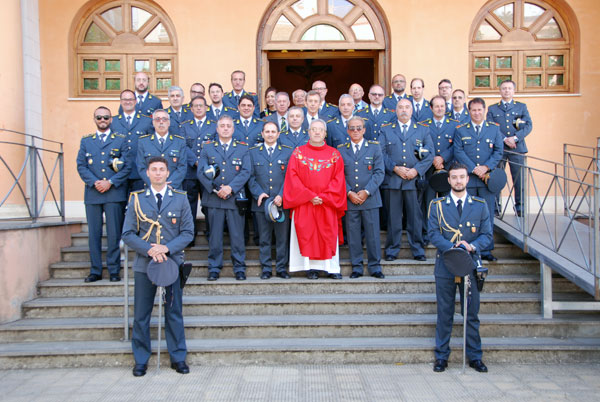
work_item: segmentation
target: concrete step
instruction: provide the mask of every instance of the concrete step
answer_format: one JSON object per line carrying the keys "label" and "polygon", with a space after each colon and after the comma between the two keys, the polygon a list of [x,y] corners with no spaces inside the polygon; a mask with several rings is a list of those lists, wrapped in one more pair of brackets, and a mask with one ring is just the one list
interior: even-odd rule
{"label": "concrete step", "polygon": [[[485,266],[490,269],[490,275],[539,275],[539,261],[532,259],[508,259],[502,258],[495,262],[486,262]],[[401,259],[394,261],[380,261],[385,275],[432,275],[434,260],[430,259],[425,262],[414,261],[413,259]],[[64,261],[50,265],[51,275],[55,279],[77,278],[82,279],[89,275],[90,261]],[[208,274],[208,260],[187,260],[193,265],[191,277],[205,278]],[[247,277],[259,277],[262,272],[262,268],[258,260],[246,259],[247,272]],[[340,263],[343,276],[349,276],[352,271],[349,259],[341,259]],[[225,261],[220,277],[233,277],[231,261]],[[108,274],[104,263],[103,277],[108,280]],[[295,277],[304,277],[304,273],[291,273]]]}
{"label": "concrete step", "polygon": [[[434,339],[417,337],[346,338],[274,338],[252,339],[191,339],[187,341],[188,355],[186,361],[192,365],[287,364],[291,362],[295,364],[402,364],[431,362],[433,358]],[[88,341],[66,342],[13,343],[4,345],[0,352],[0,369],[18,369],[31,368],[133,366],[133,360],[130,342],[112,341],[100,341],[92,343]],[[562,361],[577,362],[597,362],[600,357],[600,340],[596,338],[580,338],[558,339],[553,337],[533,338],[522,338],[484,337],[482,341],[485,362],[489,365],[496,363],[558,363]],[[455,364],[462,362],[462,338],[452,338],[450,363]],[[162,370],[168,370],[166,366],[169,360],[164,340],[161,351]],[[156,364],[154,355],[149,362],[151,371]]]}
{"label": "concrete step", "polygon": [[[273,277],[269,280],[263,280],[258,277],[250,277],[245,281],[239,281],[232,278],[221,278],[217,281],[210,282],[204,277],[193,277],[189,278],[184,291],[186,295],[277,295],[320,294],[414,294],[435,292],[435,279],[433,275],[405,275],[401,276],[388,276],[383,280],[370,277],[351,279],[347,277],[341,280],[321,279],[323,280],[311,280],[301,276],[289,280]],[[124,294],[124,282],[119,283],[103,281],[87,284],[79,279],[53,279],[40,283],[38,287],[40,297],[65,297],[88,296],[93,297],[108,296],[118,297]],[[485,293],[539,293],[540,276],[520,275],[489,275],[485,284]],[[576,286],[564,280],[553,280],[553,291],[560,293],[579,290]],[[133,294],[134,279],[129,279],[130,294]]]}
{"label": "concrete step", "polygon": [[[320,338],[367,337],[435,337],[436,314],[336,315],[295,315],[231,316],[197,316],[185,317],[186,339],[284,338],[297,337]],[[26,342],[75,341],[108,341],[122,339],[124,334],[122,317],[104,317],[98,318],[79,317],[75,318],[46,318],[21,320],[0,326],[0,343]],[[559,338],[582,337],[600,337],[600,326],[598,322],[598,315],[558,315],[550,320],[543,319],[539,314],[480,314],[480,333],[482,337],[554,337]],[[455,326],[453,333],[458,337],[462,336],[462,316],[457,313],[454,318]],[[151,337],[157,339],[158,318],[154,317],[151,321]],[[130,332],[133,319],[129,319]]]}
{"label": "concrete step", "polygon": [[[278,315],[341,314],[412,314],[436,314],[436,299],[434,293],[421,293],[419,294],[339,294],[275,295],[237,295],[193,296],[183,295],[183,316],[206,315],[216,316],[231,315]],[[62,297],[60,298],[39,298],[23,303],[23,317],[28,318],[93,317],[109,317],[123,315],[123,297]],[[536,314],[540,312],[540,296],[536,293],[485,293],[481,295],[480,313],[485,314]],[[130,314],[133,314],[133,297],[129,297]],[[582,295],[576,294],[567,297],[580,299]]]}
{"label": "concrete step", "polygon": [[[90,261],[89,248],[85,245],[83,246],[72,246],[61,248],[62,261]],[[530,258],[514,245],[504,244],[497,244],[493,254],[499,258]],[[209,247],[206,245],[196,245],[185,250],[186,254],[186,259],[193,260],[203,260],[208,258]],[[259,259],[259,250],[258,246],[250,245],[245,246],[246,254],[246,259]],[[406,242],[398,254],[398,258],[405,259],[413,259],[412,253]],[[437,251],[432,245],[425,248],[426,258],[434,259]],[[348,246],[340,246],[340,258],[345,259],[349,258]],[[229,246],[224,246],[224,260],[231,260],[231,250]],[[102,247],[102,253],[103,261],[106,257],[106,248]],[[132,260],[135,256],[135,252],[130,249],[130,259]],[[384,256],[384,245],[382,245],[381,255]],[[366,250],[364,255],[366,259]]]}

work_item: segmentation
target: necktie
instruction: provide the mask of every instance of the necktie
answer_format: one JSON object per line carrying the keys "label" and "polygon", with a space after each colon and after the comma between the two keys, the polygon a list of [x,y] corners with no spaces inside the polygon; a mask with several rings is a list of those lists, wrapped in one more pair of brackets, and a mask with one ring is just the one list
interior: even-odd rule
{"label": "necktie", "polygon": [[286,123],[285,116],[282,116],[281,119],[281,124],[280,131],[282,132],[287,131],[287,127]]}
{"label": "necktie", "polygon": [[244,121],[244,126],[247,131],[249,127],[249,121],[247,120]]}
{"label": "necktie", "polygon": [[374,110],[373,111],[374,116],[378,116],[379,112],[380,111],[376,109]]}
{"label": "necktie", "polygon": [[296,138],[296,140],[299,134],[298,132],[293,132],[294,138]]}
{"label": "necktie", "polygon": [[228,144],[222,144],[224,152],[226,153],[227,152]]}
{"label": "necktie", "polygon": [[235,96],[236,100],[236,104],[238,104],[239,106],[240,97],[241,96],[237,95]]}
{"label": "necktie", "polygon": [[162,203],[162,195],[159,193],[157,193],[156,196],[158,210],[160,211]]}
{"label": "necktie", "polygon": [[217,118],[218,119],[220,115],[221,111],[220,109],[215,109],[215,114]]}
{"label": "necktie", "polygon": [[269,147],[267,148],[268,152],[268,156],[271,157],[273,152],[273,148],[271,147]]}
{"label": "necktie", "polygon": [[354,112],[355,110],[355,112],[359,110],[359,104],[355,104]]}
{"label": "necktie", "polygon": [[202,121],[203,120],[198,120],[197,125],[199,131],[201,129],[203,124]]}
{"label": "necktie", "polygon": [[100,135],[100,139],[102,143],[103,142],[104,143],[106,139],[107,135],[107,134],[104,133]]}
{"label": "necktie", "polygon": [[177,117],[177,121],[181,121],[181,111],[177,112],[176,113]]}
{"label": "necktie", "polygon": [[406,135],[407,130],[407,126],[408,125],[404,124],[402,126],[402,134],[403,136]]}
{"label": "necktie", "polygon": [[476,125],[475,128],[476,134],[479,135],[480,133],[480,129],[482,128],[478,125]]}
{"label": "necktie", "polygon": [[460,198],[457,202],[457,208],[459,216],[463,215],[462,214],[463,207],[462,206],[462,201]]}
{"label": "necktie", "polygon": [[344,120],[343,121],[344,128],[347,128],[347,122],[348,121]]}
{"label": "necktie", "polygon": [[359,151],[359,144],[355,144],[355,153],[356,155]]}
{"label": "necktie", "polygon": [[505,111],[508,107],[508,103],[506,102],[505,102],[503,104]]}
{"label": "necktie", "polygon": [[442,124],[441,122],[437,121],[436,122],[436,126],[438,130],[441,128]]}
{"label": "necktie", "polygon": [[165,139],[163,138],[159,138],[159,141],[161,148],[162,149],[164,145]]}
{"label": "necktie", "polygon": [[131,122],[132,120],[131,116],[127,116],[127,125],[130,126],[131,126]]}
{"label": "necktie", "polygon": [[420,110],[420,105],[418,102],[415,106],[416,115],[417,114],[419,114]]}
{"label": "necktie", "polygon": [[460,120],[460,115],[459,113],[455,113],[454,115],[454,119],[456,120]]}
{"label": "necktie", "polygon": [[138,104],[141,104],[143,101],[143,95],[138,95]]}

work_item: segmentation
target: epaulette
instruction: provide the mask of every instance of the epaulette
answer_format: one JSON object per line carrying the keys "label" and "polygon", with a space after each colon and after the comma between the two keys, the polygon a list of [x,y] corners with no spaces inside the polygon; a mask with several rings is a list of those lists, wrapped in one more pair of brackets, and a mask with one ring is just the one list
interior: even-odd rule
{"label": "epaulette", "polygon": [[449,117],[447,117],[447,122],[451,121],[454,122],[459,122],[459,121]]}
{"label": "epaulette", "polygon": [[484,203],[485,203],[485,200],[484,199],[477,196],[471,196],[472,199],[479,202]]}
{"label": "epaulette", "polygon": [[348,147],[349,147],[349,143],[343,143],[345,144],[340,144],[336,147],[339,149],[345,146]]}
{"label": "epaulette", "polygon": [[210,139],[205,141],[201,144],[206,145],[211,143],[215,140],[210,140]]}
{"label": "epaulette", "polygon": [[386,111],[391,113],[395,113],[395,109],[384,108],[384,112],[386,112]]}
{"label": "epaulette", "polygon": [[238,109],[225,106],[224,105],[224,109],[225,111],[229,110],[233,110],[238,111]]}
{"label": "epaulette", "polygon": [[260,147],[262,145],[257,145],[250,147],[249,150],[252,150]]}
{"label": "epaulette", "polygon": [[85,135],[81,138],[86,138],[91,137],[96,135],[96,133],[92,133],[90,134]]}
{"label": "epaulette", "polygon": [[488,121],[488,123],[493,124],[497,126],[499,126],[499,123],[494,122],[490,121]]}
{"label": "epaulette", "polygon": [[420,123],[425,123],[429,124],[433,123],[432,119],[431,118],[429,119],[424,120]]}
{"label": "epaulette", "polygon": [[327,103],[326,101],[326,105],[332,107],[338,108],[338,106],[333,104]]}
{"label": "epaulette", "polygon": [[251,92],[245,92],[248,94],[252,96],[257,96],[257,93]]}
{"label": "epaulette", "polygon": [[430,202],[437,203],[443,201],[446,197],[439,197],[434,199]]}
{"label": "epaulette", "polygon": [[148,97],[148,99],[152,99],[153,97],[149,92]]}
{"label": "epaulette", "polygon": [[363,108],[358,110],[356,113],[358,113],[366,110],[367,112],[369,108],[368,104],[367,106],[366,106]]}
{"label": "epaulette", "polygon": [[388,123],[382,125],[381,128],[386,127],[394,124],[392,122],[388,122]]}
{"label": "epaulette", "polygon": [[174,137],[179,138],[185,140],[185,138],[179,135],[175,134],[173,134]]}
{"label": "epaulette", "polygon": [[517,101],[515,99],[514,103],[517,104],[518,103],[519,104],[523,104],[523,102]]}
{"label": "epaulette", "polygon": [[290,146],[285,144],[279,144],[280,146],[285,148],[292,149],[294,149]]}
{"label": "epaulette", "polygon": [[139,139],[145,138],[150,136],[153,134],[147,134],[140,136]]}
{"label": "epaulette", "polygon": [[423,120],[425,121],[417,122],[417,124],[418,124],[425,127],[429,127],[429,123],[428,125],[427,120]]}
{"label": "epaulette", "polygon": [[[337,120],[337,118],[333,118],[329,120],[328,119],[327,124],[328,124],[334,121],[335,120]],[[337,122],[339,123],[339,119]]]}
{"label": "epaulette", "polygon": [[464,122],[466,123],[461,124],[456,127],[456,129],[461,128],[470,124],[468,122]]}
{"label": "epaulette", "polygon": [[140,118],[140,116],[148,118],[152,118],[151,115],[147,115],[140,113],[139,112],[136,116],[136,118]]}
{"label": "epaulette", "polygon": [[186,124],[194,125],[195,124],[195,120],[194,119],[190,119],[188,120],[187,120],[181,123],[181,125]]}
{"label": "epaulette", "polygon": [[371,144],[379,145],[379,141],[371,140],[366,141]]}
{"label": "epaulette", "polygon": [[119,137],[120,138],[126,138],[126,136],[122,134],[114,132],[112,133],[111,134],[111,138]]}
{"label": "epaulette", "polygon": [[240,124],[240,119],[238,119],[234,121],[234,124]]}
{"label": "epaulette", "polygon": [[172,191],[179,194],[186,195],[187,195],[187,192],[185,191],[179,190],[172,188],[171,187],[171,191]]}
{"label": "epaulette", "polygon": [[248,146],[248,144],[246,142],[234,140],[234,142],[241,145]]}

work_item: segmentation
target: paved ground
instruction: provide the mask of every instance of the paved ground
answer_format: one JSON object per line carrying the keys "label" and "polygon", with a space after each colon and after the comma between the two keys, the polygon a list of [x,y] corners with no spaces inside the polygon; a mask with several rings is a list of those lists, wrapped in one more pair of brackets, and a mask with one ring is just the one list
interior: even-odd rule
{"label": "paved ground", "polygon": [[324,401],[535,401],[598,401],[600,397],[599,364],[524,365],[504,364],[489,364],[490,373],[480,374],[468,368],[465,376],[459,367],[452,367],[444,373],[433,373],[431,364],[408,365],[259,366],[192,366],[190,375],[181,375],[168,368],[162,368],[158,374],[153,366],[145,377],[134,378],[129,368],[105,368],[9,370],[0,371],[0,401],[43,401],[232,401],[305,401],[309,402]]}

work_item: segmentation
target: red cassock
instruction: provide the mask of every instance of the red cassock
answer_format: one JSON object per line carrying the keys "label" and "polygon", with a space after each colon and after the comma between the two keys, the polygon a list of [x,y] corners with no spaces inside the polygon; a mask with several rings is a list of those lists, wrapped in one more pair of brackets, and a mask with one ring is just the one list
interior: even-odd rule
{"label": "red cassock", "polygon": [[[301,255],[316,260],[324,260],[331,259],[336,253],[336,240],[343,244],[343,234],[341,220],[347,208],[346,189],[343,160],[340,154],[336,149],[326,145],[318,147],[307,144],[295,149],[289,160],[284,186],[283,197],[284,208],[292,210]],[[322,205],[312,205],[311,200],[317,196],[324,200]]]}

